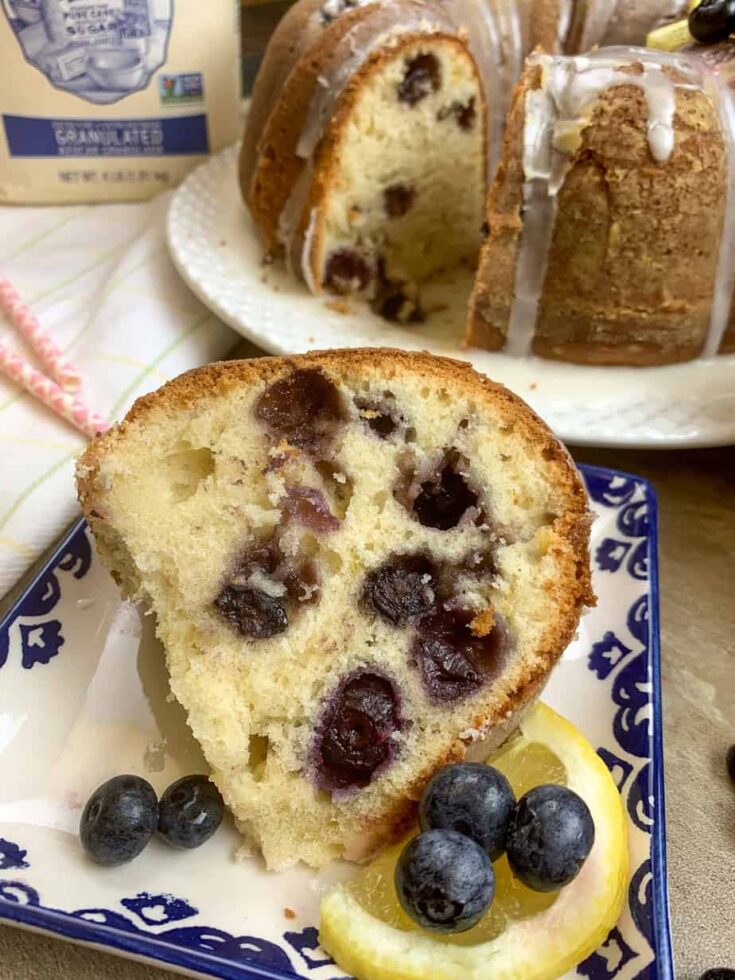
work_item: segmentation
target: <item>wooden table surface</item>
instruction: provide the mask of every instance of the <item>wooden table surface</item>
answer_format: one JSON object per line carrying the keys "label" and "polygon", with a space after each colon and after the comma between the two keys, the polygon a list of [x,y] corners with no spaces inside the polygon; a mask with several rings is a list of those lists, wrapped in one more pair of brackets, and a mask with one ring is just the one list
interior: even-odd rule
{"label": "wooden table surface", "polygon": [[[735,448],[681,452],[644,452],[580,449],[574,452],[579,461],[620,468],[649,478],[659,495],[662,623],[662,642],[669,883],[677,980],[696,980],[704,970],[719,965],[735,969],[735,791],[725,775],[724,757],[727,746],[735,740]],[[0,977],[15,980],[47,980],[51,977],[79,980],[163,980],[173,974],[0,926]]]}

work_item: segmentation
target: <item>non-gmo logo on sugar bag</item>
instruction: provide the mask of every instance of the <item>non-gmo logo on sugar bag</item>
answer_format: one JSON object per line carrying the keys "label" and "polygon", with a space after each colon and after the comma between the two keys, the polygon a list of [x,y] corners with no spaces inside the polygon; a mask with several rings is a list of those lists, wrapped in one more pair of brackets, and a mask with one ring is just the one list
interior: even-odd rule
{"label": "non-gmo logo on sugar bag", "polygon": [[174,105],[189,104],[202,101],[204,96],[204,79],[202,73],[196,72],[194,73],[162,74],[158,77],[160,99],[162,105]]}

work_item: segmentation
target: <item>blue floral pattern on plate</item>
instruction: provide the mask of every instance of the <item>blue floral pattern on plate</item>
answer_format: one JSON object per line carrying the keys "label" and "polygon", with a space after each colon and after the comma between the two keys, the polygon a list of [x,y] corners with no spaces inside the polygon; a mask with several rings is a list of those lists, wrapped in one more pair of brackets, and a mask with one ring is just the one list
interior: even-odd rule
{"label": "blue floral pattern on plate", "polygon": [[[647,844],[631,870],[627,912],[599,950],[578,966],[575,976],[598,980],[656,977],[665,980],[673,979],[666,890],[658,633],[658,613],[655,497],[649,485],[637,477],[585,466],[583,473],[593,505],[605,529],[593,544],[593,567],[601,594],[610,576],[631,598],[626,615],[596,637],[591,632],[584,655],[586,670],[609,711],[612,731],[598,750],[619,786],[633,829]],[[34,880],[34,853],[29,844],[0,835],[0,918],[142,956],[207,975],[237,978],[308,976],[326,980],[341,975],[319,946],[315,923],[293,931],[279,927],[267,937],[234,932],[204,921],[195,897],[148,891],[120,896],[115,907],[58,908],[44,900]],[[70,654],[65,633],[64,596],[72,581],[81,582],[90,574],[100,574],[84,524],[79,522],[0,625],[0,669],[17,656],[15,667],[35,677]]]}

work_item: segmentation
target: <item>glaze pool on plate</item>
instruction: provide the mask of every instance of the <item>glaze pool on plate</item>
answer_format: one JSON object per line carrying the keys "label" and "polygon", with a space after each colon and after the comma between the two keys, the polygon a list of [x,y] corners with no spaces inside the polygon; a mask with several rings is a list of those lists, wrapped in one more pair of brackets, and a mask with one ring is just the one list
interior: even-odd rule
{"label": "glaze pool on plate", "polygon": [[167,233],[170,256],[187,284],[223,321],[271,354],[290,354],[336,347],[388,346],[424,350],[471,361],[476,368],[520,394],[567,443],[612,446],[677,448],[688,446],[726,445],[735,442],[735,355],[657,368],[607,368],[573,365],[536,358],[523,359],[462,346],[463,327],[472,279],[470,271],[458,271],[431,286],[423,298],[427,308],[440,307],[425,324],[406,327],[385,322],[358,304],[346,312],[344,305],[310,295],[305,287],[277,265],[263,266],[263,247],[241,199],[237,182],[237,147],[230,147],[195,170],[175,193],[169,211]]}
{"label": "glaze pool on plate", "polygon": [[[159,793],[177,776],[204,770],[202,757],[187,728],[182,709],[170,701],[162,651],[153,636],[152,621],[119,599],[118,591],[94,553],[85,527],[80,521],[0,625],[0,918],[210,976],[239,978],[295,976],[331,980],[344,976],[317,946],[319,896],[332,882],[355,874],[352,866],[336,864],[320,874],[302,867],[279,874],[266,873],[259,859],[233,860],[239,840],[229,822],[199,851],[175,852],[156,839],[131,865],[100,870],[84,859],[76,835],[82,805],[94,788],[116,772],[145,774]],[[570,975],[595,980],[630,980],[635,977],[672,978],[665,880],[655,518],[655,497],[644,480],[605,470],[582,468],[597,518],[593,526],[592,560],[599,605],[584,616],[579,632],[548,685],[543,698],[582,730],[614,773],[628,810],[632,875],[627,910],[605,945]]]}

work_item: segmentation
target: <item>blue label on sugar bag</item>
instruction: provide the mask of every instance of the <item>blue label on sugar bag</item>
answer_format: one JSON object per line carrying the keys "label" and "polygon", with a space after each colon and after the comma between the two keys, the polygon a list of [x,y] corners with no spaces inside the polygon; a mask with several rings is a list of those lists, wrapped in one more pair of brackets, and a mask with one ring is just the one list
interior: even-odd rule
{"label": "blue label on sugar bag", "polygon": [[207,154],[209,150],[206,115],[201,115],[164,119],[113,120],[47,119],[6,115],[2,117],[9,150],[12,157],[148,157]]}

